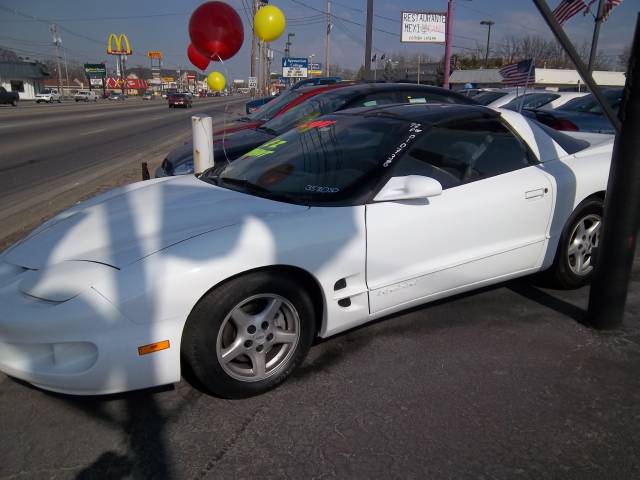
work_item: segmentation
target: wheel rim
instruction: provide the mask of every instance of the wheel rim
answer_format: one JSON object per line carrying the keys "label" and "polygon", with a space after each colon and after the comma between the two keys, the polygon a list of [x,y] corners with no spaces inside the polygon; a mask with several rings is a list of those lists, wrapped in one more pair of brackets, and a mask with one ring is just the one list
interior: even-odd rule
{"label": "wheel rim", "polygon": [[287,299],[275,294],[258,294],[250,297],[237,304],[224,319],[218,334],[216,344],[216,352],[219,363],[227,374],[237,380],[252,382],[264,380],[278,373],[286,366],[298,343],[300,335],[300,318],[294,306]]}
{"label": "wheel rim", "polygon": [[570,270],[575,274],[581,276],[587,275],[593,270],[592,257],[593,249],[599,245],[600,232],[601,228],[601,216],[595,214],[591,214],[582,218],[575,226],[571,234],[567,250],[567,257]]}

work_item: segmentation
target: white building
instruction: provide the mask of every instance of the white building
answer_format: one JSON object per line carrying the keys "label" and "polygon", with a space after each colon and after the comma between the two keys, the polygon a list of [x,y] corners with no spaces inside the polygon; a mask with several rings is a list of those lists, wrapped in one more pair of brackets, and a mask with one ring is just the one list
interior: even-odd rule
{"label": "white building", "polygon": [[35,99],[36,93],[40,92],[43,88],[44,79],[49,77],[49,73],[46,66],[42,64],[34,62],[0,62],[0,86],[4,87],[7,91],[13,91],[18,92],[21,100],[31,100]]}
{"label": "white building", "polygon": [[[585,85],[576,70],[566,69],[557,69],[535,68],[535,83],[530,87],[535,88],[545,88],[550,90],[567,89],[584,89]],[[491,87],[498,87],[502,86],[502,79],[499,73],[499,69],[474,69],[470,70],[457,70],[452,73],[450,79],[450,83],[454,89],[461,89],[468,83],[474,85],[474,88]],[[592,75],[596,83],[603,87],[622,87],[625,85],[626,77],[624,72],[614,71],[593,71]]]}

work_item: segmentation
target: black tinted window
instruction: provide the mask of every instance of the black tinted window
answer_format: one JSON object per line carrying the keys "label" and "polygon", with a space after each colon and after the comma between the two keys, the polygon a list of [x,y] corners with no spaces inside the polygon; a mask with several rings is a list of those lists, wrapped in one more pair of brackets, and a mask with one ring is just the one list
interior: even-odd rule
{"label": "black tinted window", "polygon": [[433,127],[409,149],[394,170],[394,177],[413,174],[427,176],[438,180],[446,189],[472,181],[497,175],[522,168],[531,164],[527,150],[521,141],[496,119],[477,119],[453,123],[446,125]]}
{"label": "black tinted window", "polygon": [[378,92],[369,94],[359,98],[352,102],[348,104],[348,108],[363,107],[376,106],[387,105],[397,103],[400,101],[396,93],[390,91],[388,92]]}
{"label": "black tinted window", "polygon": [[504,105],[502,108],[508,108],[506,109],[516,110],[520,108],[520,104],[522,103],[522,108],[529,109],[535,109],[543,106],[558,98],[559,95],[551,93],[534,93],[525,95],[524,98],[518,97]]}
{"label": "black tinted window", "polygon": [[574,138],[539,122],[536,124],[542,129],[569,154],[574,154],[590,146],[590,143],[584,140]]}
{"label": "black tinted window", "polygon": [[[410,142],[407,138],[415,124],[377,117],[372,118],[344,115],[327,116],[305,123],[247,153],[227,166],[220,174],[220,186],[244,189],[251,193],[276,199],[290,200],[297,203],[311,204],[330,202],[350,202],[360,195],[368,194],[391,162],[388,156],[406,147]],[[421,131],[413,135],[412,141]],[[398,146],[404,141],[405,147]]]}
{"label": "black tinted window", "polygon": [[473,97],[473,100],[480,104],[485,106],[502,97],[508,94],[505,92],[487,91],[479,94]]}

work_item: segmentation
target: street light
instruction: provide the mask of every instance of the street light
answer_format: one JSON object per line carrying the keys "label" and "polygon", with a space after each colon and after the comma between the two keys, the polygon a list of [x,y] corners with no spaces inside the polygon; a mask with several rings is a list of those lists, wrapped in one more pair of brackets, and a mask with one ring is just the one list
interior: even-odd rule
{"label": "street light", "polygon": [[[315,56],[315,54],[310,54],[308,58],[308,70],[311,71],[311,67],[313,60],[313,59]],[[311,75],[309,72],[308,76],[311,77]]]}
{"label": "street light", "polygon": [[290,40],[292,39],[290,38],[295,36],[295,33],[288,33],[286,45],[285,43],[285,57],[288,58],[290,57],[290,47],[292,44]]}
{"label": "street light", "polygon": [[484,20],[479,23],[482,25],[487,25],[488,27],[488,33],[487,37],[486,50],[484,64],[484,65],[485,70],[488,66],[488,62],[489,50],[490,40],[491,28],[495,23],[494,21],[490,20]]}

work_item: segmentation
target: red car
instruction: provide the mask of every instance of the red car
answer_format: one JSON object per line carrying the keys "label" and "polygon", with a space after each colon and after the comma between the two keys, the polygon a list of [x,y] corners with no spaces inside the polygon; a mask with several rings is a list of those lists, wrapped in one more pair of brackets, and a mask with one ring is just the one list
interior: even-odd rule
{"label": "red car", "polygon": [[334,89],[343,87],[354,84],[352,82],[343,82],[334,84],[314,86],[285,91],[278,97],[264,105],[258,110],[231,123],[214,132],[214,136],[227,135],[238,131],[250,129],[255,129],[264,123],[284,113],[311,97]]}
{"label": "red car", "polygon": [[169,108],[179,107],[190,108],[192,107],[192,100],[186,94],[182,93],[173,93],[168,95],[167,99]]}

